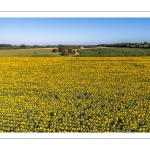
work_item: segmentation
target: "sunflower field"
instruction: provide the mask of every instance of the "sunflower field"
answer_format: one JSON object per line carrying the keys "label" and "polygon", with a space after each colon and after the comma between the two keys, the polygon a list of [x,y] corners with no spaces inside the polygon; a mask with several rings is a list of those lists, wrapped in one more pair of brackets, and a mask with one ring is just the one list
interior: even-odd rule
{"label": "sunflower field", "polygon": [[0,132],[150,132],[150,57],[62,57],[58,58],[38,57],[1,57],[0,62]]}

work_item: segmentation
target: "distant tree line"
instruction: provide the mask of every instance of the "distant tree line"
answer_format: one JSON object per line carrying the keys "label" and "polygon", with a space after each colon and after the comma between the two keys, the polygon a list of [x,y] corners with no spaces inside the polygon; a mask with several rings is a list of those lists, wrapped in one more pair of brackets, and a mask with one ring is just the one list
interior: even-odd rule
{"label": "distant tree line", "polygon": [[[99,46],[101,45],[99,45],[86,45],[82,47],[87,48],[93,48]],[[104,44],[100,44],[102,45]]]}
{"label": "distant tree line", "polygon": [[[53,51],[53,52],[57,52],[57,51],[62,53],[62,55],[67,55],[75,53],[74,50],[75,49],[80,49],[81,47],[81,45],[60,45],[56,46],[46,45],[43,46],[39,45],[24,45],[26,44],[18,45],[4,44],[0,44],[0,49],[25,49],[40,48],[54,48]],[[124,47],[129,48],[150,48],[150,43],[146,42],[142,43],[120,43],[110,44],[106,44],[90,45],[85,45],[82,47],[87,48],[93,48],[98,46],[107,47],[119,47],[126,48]],[[55,48],[56,47],[58,48]]]}
{"label": "distant tree line", "polygon": [[31,45],[33,46],[22,44],[23,45],[18,45],[4,44],[0,44],[0,49],[24,49],[37,48],[51,48],[56,46],[46,45],[43,46],[39,45]]}
{"label": "distant tree line", "polygon": [[129,48],[150,48],[150,43],[146,42],[142,43],[123,43],[109,44],[100,44],[96,46],[110,47],[119,47],[126,48],[124,47]]}

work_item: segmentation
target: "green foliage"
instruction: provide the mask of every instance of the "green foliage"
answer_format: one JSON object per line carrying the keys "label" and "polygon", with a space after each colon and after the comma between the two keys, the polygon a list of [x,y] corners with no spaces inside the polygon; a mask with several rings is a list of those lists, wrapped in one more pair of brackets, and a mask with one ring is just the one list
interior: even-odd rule
{"label": "green foliage", "polygon": [[56,48],[54,48],[52,52],[57,52],[60,51]]}
{"label": "green foliage", "polygon": [[65,46],[63,45],[58,45],[58,48],[59,52],[63,52],[65,50]]}
{"label": "green foliage", "polygon": [[100,48],[98,49],[90,49],[78,50],[78,51],[80,55],[77,56],[82,57],[90,57],[88,56],[93,57],[91,56],[98,57],[107,57],[111,56],[109,57],[122,56],[150,56],[150,49],[140,48]]}
{"label": "green foliage", "polygon": [[148,42],[144,42],[144,45],[148,45]]}
{"label": "green foliage", "polygon": [[73,51],[70,47],[68,50],[68,53],[72,54],[73,52]]}
{"label": "green foliage", "polygon": [[0,50],[9,49],[23,49],[36,48],[49,48],[52,46],[48,45],[43,46],[37,45],[31,45],[33,46],[29,45],[31,46],[23,44],[19,46],[15,45],[5,44],[0,44]]}
{"label": "green foliage", "polygon": [[64,45],[58,45],[58,48],[59,52],[62,52],[62,55],[67,56],[67,55],[71,55],[75,53],[76,52],[72,50],[75,49],[80,48],[78,46],[74,46]]}
{"label": "green foliage", "polygon": [[22,48],[24,48],[22,49],[26,48],[26,45],[23,44],[19,47]]}
{"label": "green foliage", "polygon": [[68,49],[65,49],[62,53],[62,55],[67,56],[69,54]]}

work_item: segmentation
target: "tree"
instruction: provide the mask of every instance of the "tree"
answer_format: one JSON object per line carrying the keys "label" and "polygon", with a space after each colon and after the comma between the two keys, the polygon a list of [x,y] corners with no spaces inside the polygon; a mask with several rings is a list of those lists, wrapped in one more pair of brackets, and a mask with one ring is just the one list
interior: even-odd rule
{"label": "tree", "polygon": [[26,45],[23,44],[19,47],[22,48],[26,48]]}
{"label": "tree", "polygon": [[52,52],[58,52],[58,49],[56,48],[54,48]]}
{"label": "tree", "polygon": [[136,43],[136,48],[140,48],[140,44]]}
{"label": "tree", "polygon": [[62,55],[66,56],[70,53],[68,53],[68,49],[65,49],[62,53]]}
{"label": "tree", "polygon": [[148,47],[149,45],[149,43],[148,42],[144,42],[143,47]]}
{"label": "tree", "polygon": [[148,45],[148,42],[144,42],[144,45]]}
{"label": "tree", "polygon": [[74,51],[70,48],[69,47],[68,52],[69,54],[73,52]]}
{"label": "tree", "polygon": [[58,48],[59,52],[64,52],[65,48],[65,46],[63,45],[58,45]]}
{"label": "tree", "polygon": [[47,45],[46,47],[49,48],[47,47],[51,47],[51,45]]}
{"label": "tree", "polygon": [[126,46],[128,49],[130,47],[129,43],[127,43]]}

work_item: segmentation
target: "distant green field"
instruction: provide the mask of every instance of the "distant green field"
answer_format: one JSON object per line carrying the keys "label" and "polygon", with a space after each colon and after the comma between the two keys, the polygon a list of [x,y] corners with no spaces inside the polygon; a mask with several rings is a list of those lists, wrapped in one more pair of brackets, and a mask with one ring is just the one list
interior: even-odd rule
{"label": "distant green field", "polygon": [[123,56],[150,56],[150,49],[138,48],[96,48],[98,49],[94,48],[96,49],[92,48],[94,49],[83,49],[77,50],[79,54],[78,56],[81,57],[93,57],[91,56],[98,57],[106,57],[110,56],[108,57]]}
{"label": "distant green field", "polygon": [[39,49],[20,49],[4,50],[0,50],[0,57],[59,57],[61,56],[59,52],[52,52],[52,49],[46,49],[42,48],[44,49],[37,48]]}
{"label": "distant green field", "polygon": [[[80,49],[76,51],[79,53],[78,57],[110,57],[127,56],[150,56],[150,49],[138,48],[110,48],[106,47],[108,48],[100,48],[84,49]],[[37,48],[33,49],[14,49],[4,50],[0,50],[0,57],[62,57],[61,53],[59,52],[52,52],[53,48]]]}

